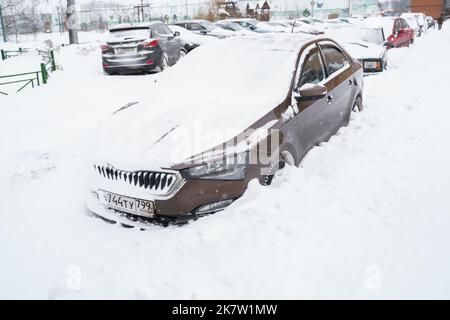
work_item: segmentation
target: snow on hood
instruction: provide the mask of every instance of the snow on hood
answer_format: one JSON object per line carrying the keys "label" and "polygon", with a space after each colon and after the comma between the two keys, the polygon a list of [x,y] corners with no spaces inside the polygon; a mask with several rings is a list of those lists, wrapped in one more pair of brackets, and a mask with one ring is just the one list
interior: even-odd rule
{"label": "snow on hood", "polygon": [[101,123],[89,148],[90,161],[96,163],[108,163],[118,168],[131,170],[166,167],[182,162],[192,155],[208,150],[234,137],[250,126],[286,99],[290,86],[298,53],[303,43],[313,38],[305,35],[283,35],[268,34],[245,37],[235,37],[206,44],[193,51],[177,64],[162,73],[155,85],[143,84],[144,97],[136,104],[132,104],[110,116]]}
{"label": "snow on hood", "polygon": [[381,44],[376,44],[369,42],[363,40],[364,36],[364,29],[358,28],[353,28],[349,27],[347,28],[337,29],[331,30],[327,30],[326,35],[341,44],[349,53],[353,58],[358,59],[381,58],[385,50],[383,43],[382,44],[383,39],[377,39]]}
{"label": "snow on hood", "polygon": [[341,43],[353,58],[358,59],[368,59],[381,58],[385,49],[384,47],[366,42],[343,42]]}

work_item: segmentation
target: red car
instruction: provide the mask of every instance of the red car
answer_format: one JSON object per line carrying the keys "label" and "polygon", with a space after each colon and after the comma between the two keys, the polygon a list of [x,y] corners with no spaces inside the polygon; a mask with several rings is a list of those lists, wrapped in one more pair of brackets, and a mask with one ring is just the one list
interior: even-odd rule
{"label": "red car", "polygon": [[414,30],[406,21],[405,19],[398,17],[376,17],[372,18],[368,18],[366,22],[369,25],[375,27],[382,27],[386,40],[386,45],[388,48],[409,47],[409,45],[414,43],[414,36],[415,38]]}

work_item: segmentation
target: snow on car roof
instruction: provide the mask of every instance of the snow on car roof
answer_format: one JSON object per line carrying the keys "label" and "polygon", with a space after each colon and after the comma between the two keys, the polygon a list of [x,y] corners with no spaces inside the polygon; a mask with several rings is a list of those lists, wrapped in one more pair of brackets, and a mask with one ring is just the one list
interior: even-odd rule
{"label": "snow on car roof", "polygon": [[[288,95],[299,51],[303,44],[315,37],[296,34],[268,34],[254,36],[234,37],[205,44],[193,51],[174,66],[163,72],[156,84],[148,88],[143,88],[141,97],[133,97],[138,104],[117,113],[104,122],[98,134],[99,142],[93,146],[92,154],[104,154],[98,161],[110,161],[119,168],[162,167],[182,161],[192,155],[206,150],[233,138],[281,103]],[[193,144],[191,140],[179,142],[175,138],[188,139],[196,129],[203,133]]]}
{"label": "snow on car roof", "polygon": [[149,22],[133,23],[129,23],[119,24],[114,26],[109,29],[111,31],[118,29],[138,28],[150,28],[150,26],[155,24],[158,23],[162,23],[158,21],[152,21],[154,22]]}

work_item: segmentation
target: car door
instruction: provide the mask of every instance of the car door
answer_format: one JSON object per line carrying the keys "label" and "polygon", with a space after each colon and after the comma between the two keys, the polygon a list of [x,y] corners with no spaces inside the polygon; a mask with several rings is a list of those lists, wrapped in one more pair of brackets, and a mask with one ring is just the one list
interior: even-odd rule
{"label": "car door", "polygon": [[173,64],[174,58],[173,46],[171,42],[171,38],[174,38],[172,32],[170,36],[163,27],[165,26],[161,23],[157,23],[154,27],[158,40],[159,40],[160,46],[163,51],[167,56],[169,64]]}
{"label": "car door", "polygon": [[[329,104],[326,97],[312,101],[307,101],[297,100],[296,120],[297,132],[301,146],[299,146],[299,159],[303,158],[307,151],[323,139],[328,129],[329,124],[327,123],[328,119],[327,115]],[[317,45],[313,44],[305,48],[300,59],[301,64],[298,68],[298,73],[296,77],[296,83],[294,91],[295,96],[301,87],[308,84],[321,84],[325,81],[326,77],[325,71],[320,51]]]}
{"label": "car door", "polygon": [[179,37],[175,37],[174,33],[173,33],[166,25],[162,24],[160,25],[161,31],[167,38],[167,45],[169,53],[168,54],[172,63],[175,63],[180,58],[181,46],[181,41]]}
{"label": "car door", "polygon": [[339,128],[347,123],[351,109],[354,87],[353,70],[352,70],[347,56],[339,46],[333,42],[329,41],[321,41],[319,44],[323,57],[327,77],[325,83],[324,83],[327,88],[329,96],[328,95],[327,122],[329,125],[328,131],[325,139],[327,139],[336,132]]}

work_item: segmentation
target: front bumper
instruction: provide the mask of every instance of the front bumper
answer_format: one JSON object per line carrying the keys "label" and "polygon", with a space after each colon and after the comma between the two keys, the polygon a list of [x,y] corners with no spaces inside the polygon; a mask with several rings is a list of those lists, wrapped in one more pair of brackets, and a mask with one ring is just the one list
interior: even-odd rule
{"label": "front bumper", "polygon": [[[108,220],[136,226],[144,228],[149,225],[159,223],[182,222],[222,210],[245,192],[248,182],[244,180],[229,181],[217,180],[187,179],[181,178],[167,194],[162,194],[156,195],[147,188],[139,187],[139,180],[136,186],[133,181],[129,183],[119,179],[107,179],[102,175],[93,173],[88,178],[88,188],[86,189],[85,200],[86,207],[94,214]],[[143,217],[125,212],[116,207],[104,204],[99,198],[100,190],[102,190],[116,194],[154,202],[154,215],[147,217]]]}

